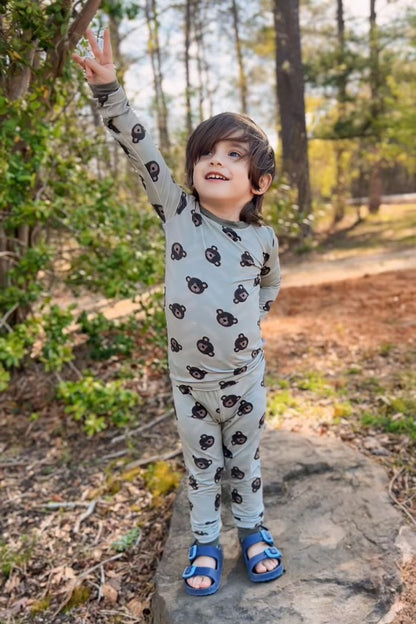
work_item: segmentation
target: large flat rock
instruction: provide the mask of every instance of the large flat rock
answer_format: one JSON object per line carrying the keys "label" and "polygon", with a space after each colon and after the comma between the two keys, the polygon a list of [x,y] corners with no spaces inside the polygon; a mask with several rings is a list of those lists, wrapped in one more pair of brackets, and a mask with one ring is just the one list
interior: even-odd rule
{"label": "large flat rock", "polygon": [[187,550],[192,541],[189,525],[186,491],[184,482],[176,500],[167,544],[156,575],[156,591],[153,602],[154,624],[183,624],[190,621],[199,624],[234,623],[281,624],[387,624],[392,621],[400,603],[401,580],[400,567],[405,559],[416,554],[416,534],[392,505],[388,496],[388,478],[382,467],[335,439],[308,437],[282,431],[266,431],[261,447],[266,517],[266,522],[283,554],[287,572],[281,579],[268,583],[254,584],[248,580],[232,519],[228,509],[223,512],[224,525],[222,538],[225,560],[222,586],[213,596],[195,598],[185,594],[181,574],[187,562]]}

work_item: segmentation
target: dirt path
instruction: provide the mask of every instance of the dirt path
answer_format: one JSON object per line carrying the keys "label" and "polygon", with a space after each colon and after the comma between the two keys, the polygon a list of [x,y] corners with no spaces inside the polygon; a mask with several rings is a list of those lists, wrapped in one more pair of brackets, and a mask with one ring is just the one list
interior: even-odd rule
{"label": "dirt path", "polygon": [[[283,257],[281,261],[282,279],[282,288],[307,286],[329,282],[337,282],[344,279],[357,278],[368,275],[374,275],[389,271],[400,271],[408,269],[416,269],[416,249],[404,249],[406,250],[369,252],[340,257],[334,257],[331,253],[311,255],[306,261],[298,258],[287,260]],[[118,319],[140,311],[141,307],[140,302],[133,302],[129,299],[120,300],[116,302],[111,302],[100,296],[92,296],[90,292],[87,296],[75,298],[69,295],[60,295],[56,298],[63,307],[75,304],[80,312],[84,310],[93,313],[100,312],[110,319]]]}
{"label": "dirt path", "polygon": [[329,252],[325,254],[312,256],[305,260],[292,261],[286,264],[283,257],[282,264],[282,283],[284,287],[298,287],[337,281],[369,275],[374,275],[389,271],[399,271],[409,269],[416,269],[416,249],[406,249],[394,251],[373,251],[341,257],[335,257]]}

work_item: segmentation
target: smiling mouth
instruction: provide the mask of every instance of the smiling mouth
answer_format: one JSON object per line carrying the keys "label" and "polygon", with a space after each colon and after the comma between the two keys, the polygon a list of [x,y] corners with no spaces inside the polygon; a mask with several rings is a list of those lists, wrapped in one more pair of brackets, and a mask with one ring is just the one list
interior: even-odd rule
{"label": "smiling mouth", "polygon": [[224,176],[220,174],[216,173],[210,173],[206,175],[205,179],[210,180],[219,180],[226,181],[229,179]]}

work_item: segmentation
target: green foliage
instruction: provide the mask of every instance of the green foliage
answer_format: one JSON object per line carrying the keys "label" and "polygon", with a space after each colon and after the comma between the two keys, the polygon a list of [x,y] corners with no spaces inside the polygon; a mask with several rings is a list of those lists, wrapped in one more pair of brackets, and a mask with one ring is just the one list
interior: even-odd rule
{"label": "green foliage", "polygon": [[141,308],[145,316],[142,325],[142,332],[146,337],[146,339],[151,341],[154,345],[165,352],[167,344],[166,325],[166,319],[164,309],[164,292],[160,289],[153,292],[149,298],[141,300]]}
{"label": "green foliage", "polygon": [[0,374],[0,378],[6,379],[9,375],[6,370],[19,367],[29,348],[34,344],[39,328],[38,322],[34,319],[32,319],[23,324],[16,325],[13,330],[3,336],[0,336],[0,366],[2,366],[4,372]]}
{"label": "green foliage", "polygon": [[376,428],[391,433],[400,434],[404,434],[409,436],[416,441],[416,421],[415,417],[416,411],[416,401],[401,399],[395,399],[390,405],[378,412],[370,412],[366,411],[361,414],[361,421],[364,426]]}
{"label": "green foliage", "polygon": [[23,535],[20,540],[18,545],[14,548],[10,547],[7,542],[2,540],[0,543],[0,574],[6,579],[8,579],[13,569],[21,567],[27,564],[32,557],[35,546],[35,538],[31,535]]}
{"label": "green foliage", "polygon": [[[304,38],[303,57],[307,90],[322,102],[309,116],[309,137],[313,139],[311,154],[311,176],[315,183],[314,191],[325,197],[337,195],[340,184],[346,199],[354,178],[368,176],[375,163],[382,163],[382,167],[398,166],[413,172],[416,168],[414,94],[416,85],[414,28],[415,20],[414,7],[406,11],[400,11],[387,23],[383,23],[379,15],[371,36],[369,30],[359,32],[350,20],[346,11],[342,43],[337,32],[337,25],[334,13],[323,15],[318,29]],[[328,169],[328,163],[315,158],[314,140],[324,141],[327,146],[329,158],[333,149],[346,160],[338,170],[338,175],[333,171],[332,188],[328,189],[328,179],[322,176],[322,169]],[[308,5],[304,11],[312,10]]]}
{"label": "green foliage", "polygon": [[267,414],[269,417],[278,416],[284,415],[289,409],[298,408],[299,406],[298,402],[293,395],[291,391],[288,389],[275,392],[269,393],[267,400]]}
{"label": "green foliage", "polygon": [[266,223],[270,224],[278,234],[280,243],[295,241],[302,237],[301,232],[302,225],[310,224],[312,219],[311,215],[306,217],[300,213],[298,204],[296,202],[297,190],[290,187],[283,177],[273,184],[273,185],[266,196],[263,211]]}
{"label": "green foliage", "polygon": [[0,392],[4,391],[8,388],[11,377],[9,372],[4,367],[1,363],[0,365]]}
{"label": "green foliage", "polygon": [[63,613],[68,613],[73,609],[88,602],[92,593],[92,588],[82,584],[74,587],[70,599],[63,609]]}
{"label": "green foliage", "polygon": [[131,529],[128,533],[112,543],[111,548],[117,552],[126,552],[133,547],[137,545],[140,540],[141,536],[141,529],[137,526]]}
{"label": "green foliage", "polygon": [[115,355],[130,356],[132,352],[135,342],[134,337],[134,332],[138,330],[138,323],[133,315],[127,322],[119,322],[108,320],[101,312],[93,318],[89,319],[85,310],[78,319],[82,332],[88,335],[87,345],[92,359],[99,360],[105,360]]}
{"label": "green foliage", "polygon": [[109,424],[121,427],[126,425],[134,416],[134,411],[140,404],[140,397],[134,392],[124,389],[121,381],[114,381],[106,383],[96,379],[87,372],[79,381],[60,382],[58,389],[58,396],[66,406],[64,411],[71,415],[75,420],[83,422],[85,432],[90,436],[107,428]]}
{"label": "green foliage", "polygon": [[31,604],[30,608],[30,612],[32,615],[36,615],[41,614],[48,610],[49,609],[51,605],[52,598],[48,593],[46,596],[38,600],[36,600]]}
{"label": "green foliage", "polygon": [[42,316],[42,325],[45,337],[40,360],[45,365],[45,370],[49,372],[62,370],[63,365],[74,359],[73,349],[70,343],[71,338],[67,332],[65,331],[74,320],[71,310],[75,307],[73,306],[65,310],[56,305],[52,305],[49,311]]}
{"label": "green foliage", "polygon": [[333,395],[334,391],[329,381],[320,373],[316,371],[310,371],[299,375],[295,381],[296,385],[299,390],[312,392],[319,396],[327,397]]}
{"label": "green foliage", "polygon": [[[24,0],[0,2],[0,72],[3,88],[0,98],[0,171],[0,203],[2,207],[1,236],[7,251],[0,259],[0,391],[6,390],[14,369],[24,367],[30,356],[43,364],[45,370],[60,378],[59,395],[69,413],[82,423],[89,436],[111,425],[121,426],[131,419],[132,411],[140,402],[139,397],[122,387],[121,382],[104,383],[97,381],[86,371],[77,382],[66,382],[65,377],[73,366],[75,342],[73,309],[60,306],[51,297],[51,287],[64,280],[75,293],[85,294],[90,289],[109,298],[132,297],[139,295],[148,286],[160,283],[163,275],[163,238],[159,220],[137,192],[137,186],[132,190],[125,180],[125,168],[115,166],[102,128],[96,129],[88,115],[90,95],[80,72],[69,62],[58,71],[57,43],[68,33],[73,17],[73,4],[59,0],[52,2],[29,3]],[[114,355],[129,356],[134,346],[133,331],[141,331],[133,322],[119,324],[107,322],[101,314],[94,321],[81,314],[81,329],[89,335],[87,344],[92,359],[105,359]],[[139,3],[106,2],[104,8],[115,19],[138,16]],[[25,88],[15,91],[11,87],[30,66],[32,79]],[[32,66],[34,40],[40,53],[36,70]],[[155,328],[161,328],[164,335],[157,302]],[[155,308],[148,302],[149,313]],[[152,325],[147,316],[144,323]]]}
{"label": "green foliage", "polygon": [[100,291],[106,296],[111,298],[134,297],[140,289],[158,282],[163,274],[163,235],[156,216],[145,206],[120,202],[114,191],[112,179],[108,178],[98,183],[90,182],[83,191],[87,201],[79,201],[72,211],[62,215],[62,223],[66,224],[76,238],[79,246],[78,253],[73,257],[70,271],[67,276],[67,284],[74,288],[89,288]]}
{"label": "green foliage", "polygon": [[119,0],[103,0],[101,5],[101,9],[106,13],[113,19],[121,20],[124,16],[131,20],[136,19],[140,13],[141,7],[139,3],[133,1]]}

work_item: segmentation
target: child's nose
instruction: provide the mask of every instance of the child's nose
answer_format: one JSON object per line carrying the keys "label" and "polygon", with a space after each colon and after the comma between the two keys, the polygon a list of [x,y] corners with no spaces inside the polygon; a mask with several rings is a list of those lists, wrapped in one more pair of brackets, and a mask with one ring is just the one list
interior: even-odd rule
{"label": "child's nose", "polygon": [[212,153],[210,160],[210,164],[212,165],[216,165],[221,164],[221,159],[220,154],[216,153]]}

